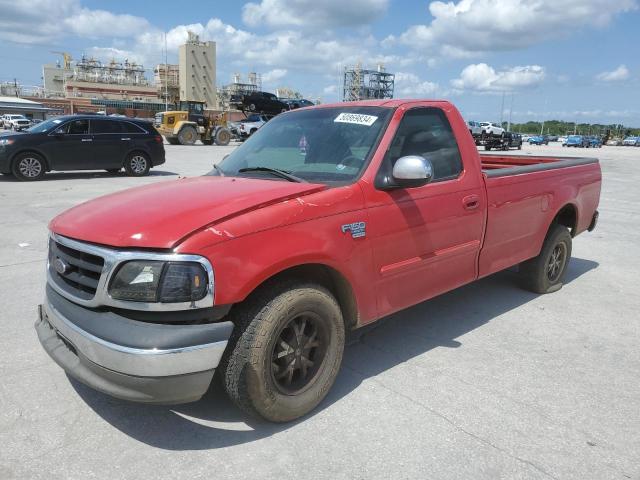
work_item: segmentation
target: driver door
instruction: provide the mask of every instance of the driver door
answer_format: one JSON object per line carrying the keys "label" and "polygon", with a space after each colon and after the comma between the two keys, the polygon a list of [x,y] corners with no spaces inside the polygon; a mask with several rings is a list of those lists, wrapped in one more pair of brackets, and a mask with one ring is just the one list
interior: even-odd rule
{"label": "driver door", "polygon": [[369,199],[368,210],[367,235],[371,240],[379,315],[383,316],[420,302],[473,280],[477,275],[477,261],[484,225],[485,202],[480,178],[465,173],[457,141],[444,111],[440,108],[418,107],[405,112],[377,175],[390,175],[394,164],[398,158],[409,155],[420,155],[432,163],[434,172],[433,181],[421,187],[380,190],[371,185],[372,191],[365,196]]}

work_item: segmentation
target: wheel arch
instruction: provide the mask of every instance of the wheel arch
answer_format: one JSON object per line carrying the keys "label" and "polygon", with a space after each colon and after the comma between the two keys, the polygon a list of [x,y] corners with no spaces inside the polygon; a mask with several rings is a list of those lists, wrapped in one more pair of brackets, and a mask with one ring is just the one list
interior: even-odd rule
{"label": "wheel arch", "polygon": [[26,148],[17,152],[12,155],[9,164],[11,169],[13,169],[15,160],[19,155],[27,153],[36,154],[44,160],[46,171],[51,171],[51,165],[49,160],[47,156],[42,152],[37,149],[31,148]]}
{"label": "wheel arch", "polygon": [[558,210],[551,223],[549,227],[548,231],[556,224],[562,225],[568,228],[572,237],[575,237],[577,233],[578,211],[576,205],[572,203],[568,203]]}
{"label": "wheel arch", "polygon": [[307,281],[318,284],[328,289],[335,297],[341,309],[345,326],[345,330],[349,331],[355,328],[359,323],[360,316],[356,298],[352,286],[346,277],[340,272],[334,268],[326,264],[320,263],[306,263],[286,268],[262,280],[241,303],[243,303],[251,300],[255,293],[263,289],[267,288],[275,282],[280,282],[288,280]]}

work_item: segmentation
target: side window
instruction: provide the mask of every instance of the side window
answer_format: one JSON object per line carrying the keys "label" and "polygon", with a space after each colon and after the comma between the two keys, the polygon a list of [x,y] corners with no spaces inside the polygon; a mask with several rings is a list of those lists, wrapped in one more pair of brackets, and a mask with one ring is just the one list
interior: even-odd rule
{"label": "side window", "polygon": [[130,122],[121,122],[121,126],[122,126],[124,132],[133,134],[136,133],[140,134],[141,133],[147,133],[147,132],[137,125],[134,124]]}
{"label": "side window", "polygon": [[111,120],[91,120],[91,130],[92,134],[118,134],[122,133],[120,122],[115,121]]}
{"label": "side window", "polygon": [[392,167],[400,157],[411,155],[418,155],[430,160],[433,166],[434,174],[433,182],[453,179],[459,176],[462,171],[462,163],[456,140],[449,123],[443,111],[436,108],[416,108],[407,111],[403,117],[382,165],[379,175],[391,177]]}
{"label": "side window", "polygon": [[83,135],[88,134],[89,130],[89,120],[75,120],[65,124],[57,129],[56,132],[68,134],[73,135]]}

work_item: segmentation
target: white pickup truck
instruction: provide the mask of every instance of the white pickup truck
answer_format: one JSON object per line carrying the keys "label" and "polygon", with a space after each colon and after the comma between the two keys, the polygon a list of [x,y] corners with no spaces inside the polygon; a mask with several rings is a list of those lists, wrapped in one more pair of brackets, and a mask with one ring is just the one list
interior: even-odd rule
{"label": "white pickup truck", "polygon": [[8,114],[4,116],[4,129],[9,129],[13,130],[18,131],[31,127],[31,121],[22,115],[12,114]]}
{"label": "white pickup truck", "polygon": [[271,116],[256,114],[252,114],[246,119],[241,121],[237,126],[238,133],[240,137],[245,138],[249,137],[254,133],[268,121],[271,117]]}

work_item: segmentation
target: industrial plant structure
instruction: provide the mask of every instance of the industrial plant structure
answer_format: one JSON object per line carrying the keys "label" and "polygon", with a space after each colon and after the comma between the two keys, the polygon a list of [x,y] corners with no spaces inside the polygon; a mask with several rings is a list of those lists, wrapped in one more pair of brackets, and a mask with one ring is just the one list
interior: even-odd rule
{"label": "industrial plant structure", "polygon": [[376,70],[371,70],[363,69],[360,63],[352,67],[346,67],[344,71],[343,84],[343,101],[353,101],[371,99],[393,99],[395,74],[386,72],[384,66],[379,64]]}
{"label": "industrial plant structure", "polygon": [[196,34],[189,32],[187,43],[179,47],[179,92],[180,100],[191,102],[204,102],[208,109],[217,109],[216,92],[216,43],[211,41],[201,42]]}
{"label": "industrial plant structure", "polygon": [[220,108],[224,110],[229,110],[230,108],[229,101],[232,96],[238,96],[245,95],[262,90],[262,84],[261,75],[255,72],[250,72],[247,77],[247,81],[243,82],[240,73],[235,73],[231,84],[224,85],[220,90],[219,93]]}

